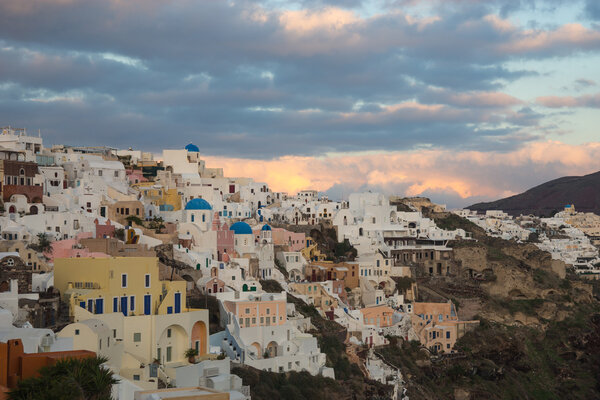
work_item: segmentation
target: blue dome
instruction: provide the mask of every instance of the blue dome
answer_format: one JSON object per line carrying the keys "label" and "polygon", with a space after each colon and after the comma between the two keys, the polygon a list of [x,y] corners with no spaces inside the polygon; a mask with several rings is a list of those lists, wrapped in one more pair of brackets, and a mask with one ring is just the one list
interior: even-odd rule
{"label": "blue dome", "polygon": [[199,152],[199,148],[195,145],[191,143],[187,145],[186,144],[185,149],[189,152]]}
{"label": "blue dome", "polygon": [[186,210],[212,210],[212,208],[210,204],[205,200],[200,198],[196,198],[191,200],[186,204],[185,209]]}
{"label": "blue dome", "polygon": [[245,222],[240,221],[235,223],[229,228],[231,230],[235,232],[233,233],[237,235],[242,234],[248,234],[252,235],[253,233],[251,227]]}
{"label": "blue dome", "polygon": [[264,231],[270,231],[272,230],[270,226],[267,224],[263,225],[263,226],[261,230]]}

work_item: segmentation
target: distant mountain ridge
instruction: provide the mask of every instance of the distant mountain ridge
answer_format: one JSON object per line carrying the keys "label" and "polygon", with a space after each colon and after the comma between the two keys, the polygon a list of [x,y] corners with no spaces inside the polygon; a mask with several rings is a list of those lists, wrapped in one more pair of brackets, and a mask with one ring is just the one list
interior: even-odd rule
{"label": "distant mountain ridge", "polygon": [[516,195],[491,202],[478,203],[465,208],[478,211],[493,210],[502,210],[513,216],[532,214],[539,216],[548,216],[555,212],[562,210],[566,204],[574,204],[577,211],[594,213],[600,215],[600,171],[584,176],[571,176],[563,177],[547,182]]}

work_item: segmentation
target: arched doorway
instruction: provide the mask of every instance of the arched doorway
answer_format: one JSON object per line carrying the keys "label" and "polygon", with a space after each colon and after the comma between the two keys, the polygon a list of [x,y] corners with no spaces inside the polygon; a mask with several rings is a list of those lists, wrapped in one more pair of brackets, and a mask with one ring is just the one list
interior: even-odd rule
{"label": "arched doorway", "polygon": [[197,321],[193,326],[192,330],[191,339],[192,347],[198,351],[198,355],[203,355],[208,353],[208,343],[207,339],[208,335],[208,330],[206,324],[202,321]]}
{"label": "arched doorway", "polygon": [[267,345],[266,351],[269,355],[269,357],[276,357],[277,355],[277,350],[278,346],[276,342],[274,340]]}
{"label": "arched doorway", "polygon": [[30,213],[31,215],[35,215],[38,214],[38,210],[37,205],[36,207],[35,205],[30,207]]}
{"label": "arched doorway", "polygon": [[167,363],[178,362],[186,361],[185,352],[189,347],[189,338],[184,328],[179,325],[171,325],[164,329],[157,344],[157,357],[163,365]]}
{"label": "arched doorway", "polygon": [[11,205],[9,208],[9,213],[16,213],[16,209],[14,205]]}
{"label": "arched doorway", "polygon": [[256,356],[256,359],[261,359],[263,355],[262,353],[260,344],[257,342],[255,342],[250,345],[255,349],[253,349]]}

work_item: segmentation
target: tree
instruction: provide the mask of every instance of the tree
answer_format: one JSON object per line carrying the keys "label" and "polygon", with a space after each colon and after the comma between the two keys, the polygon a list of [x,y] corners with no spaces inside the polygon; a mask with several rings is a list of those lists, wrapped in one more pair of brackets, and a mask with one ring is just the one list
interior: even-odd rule
{"label": "tree", "polygon": [[89,357],[91,358],[78,359],[70,358],[58,361],[55,365],[41,368],[39,372],[39,376],[26,379],[19,382],[16,388],[9,392],[8,397],[11,400],[53,400],[57,399],[72,400],[112,400],[111,391],[114,384],[118,383],[110,370],[102,365],[109,359],[102,357]]}
{"label": "tree", "polygon": [[48,252],[52,251],[51,242],[48,237],[45,233],[38,233],[37,237],[38,241],[38,247],[39,251],[44,252]]}

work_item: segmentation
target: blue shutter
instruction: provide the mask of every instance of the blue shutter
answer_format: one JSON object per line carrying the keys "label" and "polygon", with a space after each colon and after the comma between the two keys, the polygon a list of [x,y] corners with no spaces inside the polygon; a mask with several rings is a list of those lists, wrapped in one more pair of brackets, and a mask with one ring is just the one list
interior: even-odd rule
{"label": "blue shutter", "polygon": [[128,300],[127,296],[123,296],[122,298],[121,296],[121,311],[126,317],[128,314],[128,308],[127,306]]}
{"label": "blue shutter", "polygon": [[146,315],[150,315],[151,313],[151,295],[144,295],[144,314]]}
{"label": "blue shutter", "polygon": [[135,310],[135,296],[130,296],[130,303],[129,307],[131,311]]}
{"label": "blue shutter", "polygon": [[175,301],[174,308],[175,306],[175,313],[180,313],[181,311],[181,293],[175,293],[174,297]]}
{"label": "blue shutter", "polygon": [[80,307],[84,309],[86,308],[86,304],[85,301],[80,301],[79,306],[80,304]]}
{"label": "blue shutter", "polygon": [[172,314],[173,312],[173,307],[169,306],[168,308],[167,306],[167,314]]}
{"label": "blue shutter", "polygon": [[118,312],[118,299],[119,298],[115,297],[113,299],[113,312]]}

